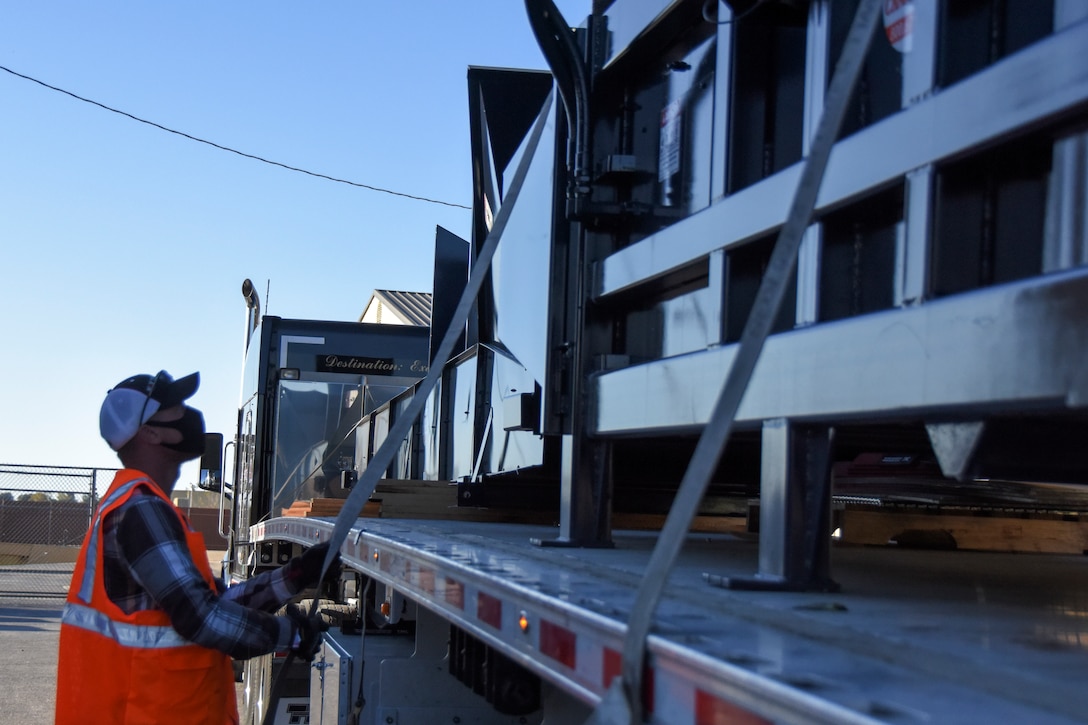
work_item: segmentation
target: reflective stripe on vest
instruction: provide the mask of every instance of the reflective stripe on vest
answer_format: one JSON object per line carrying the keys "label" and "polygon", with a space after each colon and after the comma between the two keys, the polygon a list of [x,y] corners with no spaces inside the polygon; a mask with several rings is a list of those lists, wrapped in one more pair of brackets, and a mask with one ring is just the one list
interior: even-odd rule
{"label": "reflective stripe on vest", "polygon": [[114,641],[123,647],[139,649],[162,649],[192,646],[192,642],[185,639],[170,626],[139,625],[114,621],[105,614],[94,609],[69,602],[65,605],[61,619],[61,623],[96,633]]}
{"label": "reflective stripe on vest", "polygon": [[80,588],[77,596],[86,603],[90,603],[94,585],[102,512],[108,508],[116,501],[127,494],[137,485],[145,483],[150,485],[153,483],[147,478],[136,478],[119,487],[102,501],[97,510],[96,515],[91,527],[90,540],[88,544],[84,570]]}

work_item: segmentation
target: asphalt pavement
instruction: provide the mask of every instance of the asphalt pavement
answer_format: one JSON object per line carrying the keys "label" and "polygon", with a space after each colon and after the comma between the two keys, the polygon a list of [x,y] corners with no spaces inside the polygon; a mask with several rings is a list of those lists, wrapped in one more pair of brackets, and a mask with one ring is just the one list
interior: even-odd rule
{"label": "asphalt pavement", "polygon": [[46,724],[52,722],[55,699],[55,676],[62,600],[33,598],[22,600],[3,597],[0,601],[0,668],[4,684],[0,689],[0,722],[15,724]]}

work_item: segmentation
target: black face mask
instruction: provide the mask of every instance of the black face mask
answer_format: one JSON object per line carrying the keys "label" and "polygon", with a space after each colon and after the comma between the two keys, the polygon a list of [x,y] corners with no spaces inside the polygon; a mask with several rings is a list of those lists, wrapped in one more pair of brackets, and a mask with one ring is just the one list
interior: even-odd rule
{"label": "black face mask", "polygon": [[177,443],[162,443],[163,446],[186,455],[188,460],[201,456],[204,452],[205,444],[205,426],[202,413],[198,410],[186,407],[183,416],[177,420],[164,422],[147,421],[148,425],[163,428],[171,428],[180,432],[183,439]]}

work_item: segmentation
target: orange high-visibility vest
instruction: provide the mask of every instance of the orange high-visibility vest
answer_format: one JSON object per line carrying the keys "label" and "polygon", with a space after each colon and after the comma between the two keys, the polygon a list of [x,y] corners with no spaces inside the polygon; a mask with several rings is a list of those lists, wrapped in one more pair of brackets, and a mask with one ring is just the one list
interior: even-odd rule
{"label": "orange high-visibility vest", "polygon": [[126,468],[119,471],[95,514],[77,561],[61,621],[55,722],[59,725],[92,723],[165,725],[169,723],[221,725],[238,722],[233,672],[229,655],[191,643],[174,630],[165,611],[145,610],[126,614],[109,599],[104,588],[102,525],[106,515],[123,503],[140,487],[169,502],[181,520],[193,561],[214,590],[214,580],[201,534],[192,531],[186,518],[144,473]]}

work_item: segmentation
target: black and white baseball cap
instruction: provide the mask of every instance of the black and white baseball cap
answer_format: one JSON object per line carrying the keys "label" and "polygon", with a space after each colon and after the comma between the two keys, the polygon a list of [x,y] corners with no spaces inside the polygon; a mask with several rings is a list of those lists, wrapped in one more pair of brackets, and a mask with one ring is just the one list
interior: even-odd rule
{"label": "black and white baseball cap", "polygon": [[100,433],[114,451],[118,450],[134,437],[141,426],[159,410],[179,405],[195,393],[199,385],[199,372],[175,380],[165,371],[161,371],[156,375],[141,374],[130,377],[118,384],[108,392],[100,411]]}

